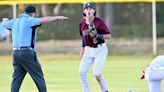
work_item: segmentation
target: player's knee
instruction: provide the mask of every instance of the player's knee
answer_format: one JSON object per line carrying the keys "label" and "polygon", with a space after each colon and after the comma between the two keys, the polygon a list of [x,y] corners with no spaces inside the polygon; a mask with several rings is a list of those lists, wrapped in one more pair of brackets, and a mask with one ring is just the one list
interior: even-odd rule
{"label": "player's knee", "polygon": [[79,73],[80,76],[86,76],[87,72],[80,70]]}
{"label": "player's knee", "polygon": [[95,71],[93,71],[93,75],[96,76],[94,77],[102,75],[101,72]]}
{"label": "player's knee", "polygon": [[96,73],[92,74],[96,77],[98,77],[102,75],[99,73]]}
{"label": "player's knee", "polygon": [[95,78],[98,80],[96,81],[100,81],[102,76],[101,74],[97,74],[96,76],[95,74]]}

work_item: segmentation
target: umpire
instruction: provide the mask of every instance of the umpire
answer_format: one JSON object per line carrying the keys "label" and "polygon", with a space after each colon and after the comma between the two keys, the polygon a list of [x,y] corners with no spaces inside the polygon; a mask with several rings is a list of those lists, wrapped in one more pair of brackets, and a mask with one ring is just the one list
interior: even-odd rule
{"label": "umpire", "polygon": [[34,6],[28,5],[30,6],[27,6],[23,14],[19,17],[15,19],[3,21],[2,24],[5,27],[11,30],[12,32],[13,50],[13,68],[14,68],[12,84],[11,85],[11,92],[19,92],[20,87],[23,80],[26,74],[28,72],[34,81],[39,91],[40,92],[47,92],[46,85],[40,63],[39,62],[37,59],[37,56],[34,50],[36,42],[36,31],[37,27],[41,26],[41,24],[57,20],[61,20],[68,19],[68,17],[60,16],[50,16],[39,18],[34,18],[36,13],[36,9]]}

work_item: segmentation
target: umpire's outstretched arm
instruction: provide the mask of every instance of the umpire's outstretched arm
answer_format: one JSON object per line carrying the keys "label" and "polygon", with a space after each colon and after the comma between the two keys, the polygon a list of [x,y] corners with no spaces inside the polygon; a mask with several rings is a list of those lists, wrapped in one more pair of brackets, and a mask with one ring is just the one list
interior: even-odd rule
{"label": "umpire's outstretched arm", "polygon": [[51,22],[57,20],[63,20],[68,19],[68,17],[62,16],[48,16],[40,18],[40,22],[43,23]]}

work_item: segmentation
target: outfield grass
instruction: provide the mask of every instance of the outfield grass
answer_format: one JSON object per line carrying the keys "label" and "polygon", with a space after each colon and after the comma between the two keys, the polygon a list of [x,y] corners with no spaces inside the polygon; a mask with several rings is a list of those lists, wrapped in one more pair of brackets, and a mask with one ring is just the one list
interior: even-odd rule
{"label": "outfield grass", "polygon": [[[133,56],[131,55],[127,55],[121,56],[117,55],[109,55],[108,59],[104,68],[104,69],[103,73],[109,88],[109,92],[126,92],[127,89],[130,88],[134,89],[135,92],[148,92],[148,88],[145,80],[141,80],[139,79],[142,73],[142,70],[145,69],[146,65],[152,60],[154,56],[152,55],[145,55],[147,56],[137,55]],[[68,58],[60,59],[58,55],[56,60],[55,58],[54,60],[55,56],[51,55],[49,59],[49,55],[43,56],[45,55],[39,55],[38,57],[41,63],[45,78],[47,85],[48,92],[82,92],[79,76],[78,71],[80,60],[77,56],[69,56],[72,57],[76,57],[74,58]],[[12,72],[12,64],[11,59],[12,61],[12,56],[0,56],[1,59],[0,64],[0,92],[10,92],[10,87]],[[34,83],[27,73],[21,87],[20,92],[38,92],[36,87]],[[91,92],[100,92],[100,89],[96,80],[93,76],[92,69],[89,70],[88,77],[89,83],[91,88]]]}

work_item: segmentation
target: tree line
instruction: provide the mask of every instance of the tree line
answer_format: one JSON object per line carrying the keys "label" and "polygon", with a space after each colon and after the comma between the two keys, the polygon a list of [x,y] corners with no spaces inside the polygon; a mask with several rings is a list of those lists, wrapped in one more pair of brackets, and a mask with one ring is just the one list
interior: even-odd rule
{"label": "tree line", "polygon": [[[151,3],[146,3],[142,2],[140,3],[100,3],[96,4],[97,8],[96,9],[96,15],[102,18],[107,24],[112,33],[112,37],[115,38],[140,38],[138,39],[146,38],[150,38],[152,35],[152,7]],[[68,16],[69,20],[63,22],[61,21],[54,22],[44,25],[42,25],[38,32],[38,36],[39,40],[59,39],[61,40],[76,39],[80,39],[79,30],[79,20],[83,18],[82,11],[83,13],[83,8],[82,4],[51,4],[47,5],[34,5],[37,9],[37,17],[40,17],[50,15],[61,15]],[[164,12],[162,11],[164,7],[163,3],[157,3],[157,8],[156,6],[157,12],[157,36],[160,37],[164,37],[164,33],[163,29],[164,19],[163,14],[164,16]],[[12,6],[0,6],[1,11],[0,13],[0,17],[1,19],[5,17],[12,18]],[[26,5],[17,5],[17,11],[18,17],[24,10]]]}

